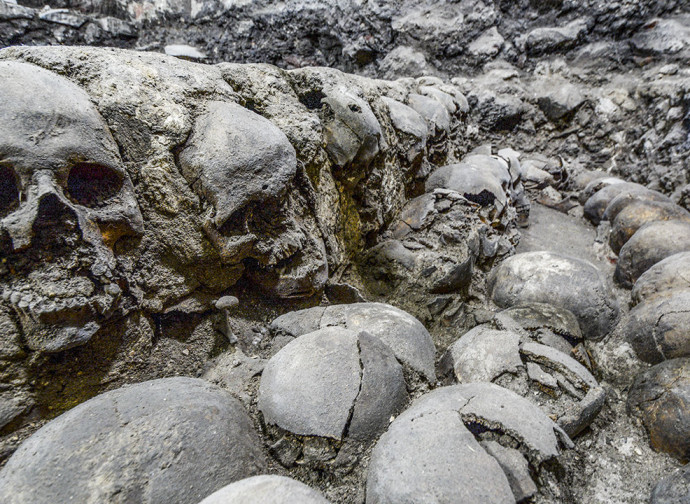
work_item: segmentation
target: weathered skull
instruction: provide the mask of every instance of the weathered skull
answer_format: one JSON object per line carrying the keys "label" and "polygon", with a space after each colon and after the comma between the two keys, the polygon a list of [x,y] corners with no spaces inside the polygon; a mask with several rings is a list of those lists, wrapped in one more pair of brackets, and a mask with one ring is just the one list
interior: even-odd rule
{"label": "weathered skull", "polygon": [[117,240],[124,235],[139,235],[143,233],[143,222],[130,181],[122,165],[116,145],[105,123],[85,92],[64,78],[29,64],[14,62],[0,62],[0,214],[0,280],[3,300],[16,314],[29,347],[35,350],[55,352],[85,343],[114,311],[124,286],[114,273],[115,257],[112,248]]}
{"label": "weathered skull", "polygon": [[321,288],[327,279],[327,269],[323,242],[314,238],[318,233],[305,231],[303,221],[294,214],[288,191],[298,170],[295,150],[283,132],[267,119],[235,103],[221,102],[208,102],[206,112],[197,118],[192,135],[179,156],[182,173],[195,191],[211,204],[208,217],[203,225],[208,236],[218,249],[223,262],[233,264],[249,259],[255,261],[256,271],[252,276],[259,285],[278,297],[291,297],[309,295]]}
{"label": "weathered skull", "polygon": [[[469,200],[484,207],[493,206],[496,210],[495,218],[499,219],[509,202],[505,190],[508,182],[499,178],[485,166],[463,162],[444,166],[433,172],[426,182],[426,192],[439,188],[455,190]],[[490,156],[481,156],[491,160]]]}
{"label": "weathered skull", "polygon": [[529,215],[531,206],[529,198],[526,194],[523,182],[523,172],[519,161],[520,153],[510,148],[505,148],[498,151],[497,155],[507,163],[511,179],[508,193],[516,210],[518,218],[517,222],[520,227],[528,227],[529,223]]}

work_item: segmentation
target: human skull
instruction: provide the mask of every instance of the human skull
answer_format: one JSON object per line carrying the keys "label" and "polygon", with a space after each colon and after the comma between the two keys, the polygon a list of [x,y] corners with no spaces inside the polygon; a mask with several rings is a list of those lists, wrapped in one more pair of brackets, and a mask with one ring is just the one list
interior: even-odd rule
{"label": "human skull", "polygon": [[510,176],[510,182],[508,192],[517,213],[517,222],[520,227],[529,227],[529,216],[531,205],[523,183],[523,171],[519,159],[521,153],[509,148],[498,150],[497,156],[507,163]]}
{"label": "human skull", "polygon": [[[443,166],[432,173],[426,183],[426,191],[429,192],[439,188],[455,190],[469,200],[482,206],[495,208],[495,214],[493,218],[498,221],[509,203],[506,190],[509,180],[506,170],[506,177],[500,178],[485,165],[477,164],[475,159],[470,159],[476,162],[471,164],[464,161],[460,163]],[[494,159],[488,156],[481,156],[483,158]],[[471,156],[475,158],[480,156]]]}
{"label": "human skull", "polygon": [[115,273],[116,260],[113,248],[118,239],[124,236],[140,236],[143,232],[143,220],[136,201],[132,184],[122,164],[117,147],[104,121],[84,91],[60,76],[29,64],[14,62],[0,62],[0,172],[0,284],[2,288],[2,302],[14,310],[29,348],[46,352],[55,352],[86,343],[115,310],[126,282]]}
{"label": "human skull", "polygon": [[298,297],[311,295],[322,287],[327,278],[327,266],[324,247],[315,230],[305,230],[306,224],[294,211],[289,188],[297,172],[297,160],[295,151],[284,133],[267,119],[235,103],[221,102],[208,102],[206,112],[197,117],[192,135],[179,155],[180,166],[183,174],[194,190],[212,205],[203,224],[205,231],[218,250],[222,261],[229,264],[236,264],[249,259],[249,265],[254,267],[249,276],[261,287],[279,297]]}

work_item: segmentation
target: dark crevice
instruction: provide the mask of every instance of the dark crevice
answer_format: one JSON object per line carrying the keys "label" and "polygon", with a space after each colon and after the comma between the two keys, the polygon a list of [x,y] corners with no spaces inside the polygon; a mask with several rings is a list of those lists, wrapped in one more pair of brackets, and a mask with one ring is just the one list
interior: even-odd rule
{"label": "dark crevice", "polygon": [[364,366],[362,361],[361,352],[361,347],[359,335],[356,340],[357,348],[358,352],[359,374],[360,378],[358,391],[348,414],[348,418],[346,422],[344,430],[342,436],[343,441],[348,437],[349,431],[354,413],[357,403],[359,397],[362,391],[362,386],[364,370]]}
{"label": "dark crevice", "polygon": [[485,189],[478,194],[464,193],[463,195],[466,199],[470,201],[478,204],[483,207],[488,206],[493,204],[497,196]]}
{"label": "dark crevice", "polygon": [[299,101],[303,104],[310,110],[317,110],[322,108],[322,100],[327,96],[320,90],[314,90],[299,96]]}

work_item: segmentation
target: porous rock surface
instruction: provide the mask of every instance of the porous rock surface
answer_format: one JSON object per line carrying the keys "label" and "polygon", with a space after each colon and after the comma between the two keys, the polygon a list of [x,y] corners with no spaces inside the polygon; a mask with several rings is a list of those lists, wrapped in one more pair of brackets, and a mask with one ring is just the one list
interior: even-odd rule
{"label": "porous rock surface", "polygon": [[654,488],[650,500],[650,504],[680,504],[687,501],[690,497],[690,476],[688,466],[684,466],[684,468],[677,470],[672,474],[661,479]]}

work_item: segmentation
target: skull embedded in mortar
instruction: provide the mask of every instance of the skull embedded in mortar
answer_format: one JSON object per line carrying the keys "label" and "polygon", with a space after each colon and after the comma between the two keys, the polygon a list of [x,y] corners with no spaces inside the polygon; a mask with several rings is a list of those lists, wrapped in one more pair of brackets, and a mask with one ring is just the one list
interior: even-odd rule
{"label": "skull embedded in mortar", "polygon": [[325,248],[315,221],[296,190],[294,180],[297,174],[297,160],[295,151],[285,134],[271,122],[254,112],[234,103],[211,101],[206,104],[206,109],[196,120],[192,134],[178,156],[182,174],[201,198],[210,204],[203,225],[205,232],[218,250],[221,260],[227,264],[244,263],[253,282],[268,294],[282,298],[307,297],[321,290],[325,284],[328,274]]}
{"label": "skull embedded in mortar", "polygon": [[122,164],[117,147],[103,119],[84,91],[63,77],[26,63],[0,62],[0,158],[0,274],[1,302],[11,309],[29,349],[45,352],[56,352],[86,343],[117,309],[127,283],[116,271],[115,241],[124,236],[140,236],[143,232],[143,221],[130,180]]}
{"label": "skull embedded in mortar", "polygon": [[529,198],[526,193],[523,181],[523,171],[519,161],[520,153],[509,148],[505,148],[498,151],[497,156],[508,164],[508,170],[510,174],[510,181],[508,191],[511,201],[517,212],[517,224],[524,228],[529,227],[529,216],[531,205]]}

